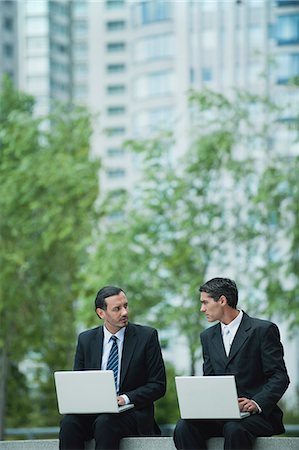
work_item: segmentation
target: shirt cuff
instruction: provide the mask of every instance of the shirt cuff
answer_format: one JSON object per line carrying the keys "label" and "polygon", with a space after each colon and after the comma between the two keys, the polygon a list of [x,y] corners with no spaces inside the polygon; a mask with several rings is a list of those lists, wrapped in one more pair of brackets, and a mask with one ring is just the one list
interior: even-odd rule
{"label": "shirt cuff", "polygon": [[258,404],[257,402],[252,399],[250,400],[257,406],[258,410],[257,414],[258,413],[259,415],[262,411],[262,410]]}
{"label": "shirt cuff", "polygon": [[123,394],[119,396],[122,397],[125,401],[125,405],[129,404],[130,402],[130,400],[126,394]]}

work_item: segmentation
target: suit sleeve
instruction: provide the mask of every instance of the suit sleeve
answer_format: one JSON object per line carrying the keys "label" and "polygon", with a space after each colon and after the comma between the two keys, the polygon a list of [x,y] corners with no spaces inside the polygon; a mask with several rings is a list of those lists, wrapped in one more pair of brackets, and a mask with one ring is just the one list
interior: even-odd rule
{"label": "suit sleeve", "polygon": [[265,381],[261,389],[253,398],[262,409],[265,414],[269,413],[280,399],[286,390],[289,384],[289,379],[283,357],[283,348],[280,340],[280,336],[278,328],[275,324],[272,323],[266,330],[263,330],[263,335],[260,336],[261,342],[261,356]]}
{"label": "suit sleeve", "polygon": [[74,366],[73,370],[85,370],[85,361],[81,335],[79,335],[76,348],[74,360]]}
{"label": "suit sleeve", "polygon": [[[129,390],[124,392],[129,398],[131,402],[135,404],[136,407],[142,407],[151,404],[165,394],[166,390],[166,374],[157,332],[154,328],[143,348],[144,354],[145,367],[140,368],[139,377],[144,371],[144,378],[138,387]],[[136,366],[136,375],[138,378],[138,366]]]}
{"label": "suit sleeve", "polygon": [[201,334],[200,338],[201,340],[202,351],[203,359],[203,374],[206,375],[211,375],[209,376],[215,375],[215,372],[212,365],[210,358],[208,340],[206,334]]}

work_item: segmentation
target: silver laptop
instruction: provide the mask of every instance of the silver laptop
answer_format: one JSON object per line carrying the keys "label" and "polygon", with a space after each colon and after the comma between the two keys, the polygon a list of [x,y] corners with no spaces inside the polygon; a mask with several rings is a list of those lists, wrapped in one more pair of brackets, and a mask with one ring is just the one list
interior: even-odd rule
{"label": "silver laptop", "polygon": [[64,414],[72,413],[76,414],[111,413],[119,413],[134,407],[134,405],[130,404],[122,406],[118,406],[117,401],[117,395],[114,380],[113,371],[109,370],[105,371],[101,370],[87,370],[85,371],[58,371],[54,373],[55,382],[58,406],[59,413]]}
{"label": "silver laptop", "polygon": [[178,401],[181,418],[188,419],[240,419],[251,415],[247,412],[241,413],[239,409],[235,379],[233,375],[227,376],[189,376],[175,377]]}

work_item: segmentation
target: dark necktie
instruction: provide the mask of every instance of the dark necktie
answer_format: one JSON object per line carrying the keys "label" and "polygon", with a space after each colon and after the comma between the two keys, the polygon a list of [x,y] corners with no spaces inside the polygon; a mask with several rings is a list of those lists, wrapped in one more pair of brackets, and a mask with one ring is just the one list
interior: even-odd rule
{"label": "dark necktie", "polygon": [[113,342],[109,355],[107,365],[107,370],[112,370],[114,374],[114,378],[116,389],[117,389],[118,368],[118,352],[117,337],[113,335],[114,336],[111,336],[110,340],[114,341]]}

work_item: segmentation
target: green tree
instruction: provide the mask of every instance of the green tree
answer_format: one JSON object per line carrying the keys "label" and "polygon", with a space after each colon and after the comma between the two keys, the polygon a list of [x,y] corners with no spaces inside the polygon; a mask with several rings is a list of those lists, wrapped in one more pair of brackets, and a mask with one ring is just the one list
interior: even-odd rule
{"label": "green tree", "polygon": [[[279,315],[289,322],[291,330],[299,327],[299,315],[298,311],[299,297],[299,187],[298,179],[299,167],[299,154],[285,156],[279,155],[271,159],[265,168],[260,179],[256,196],[253,198],[256,211],[259,211],[256,223],[260,230],[255,241],[260,243],[260,247],[264,249],[263,258],[256,277],[257,286],[265,292],[266,300],[264,304],[264,311],[273,316]],[[266,245],[261,245],[263,239]]]}
{"label": "green tree", "polygon": [[[185,159],[181,163],[182,170],[177,171],[178,161],[172,161],[173,136],[167,133],[152,140],[126,143],[129,149],[139,154],[143,162],[144,177],[133,199],[127,201],[115,199],[106,203],[108,217],[116,212],[123,214],[121,220],[110,223],[101,233],[89,273],[89,282],[99,285],[118,280],[134,300],[133,313],[138,319],[145,317],[161,329],[176,324],[179,332],[187,338],[190,355],[190,373],[195,374],[195,366],[200,356],[198,341],[202,327],[199,323],[199,308],[197,288],[215,259],[218,250],[227,232],[224,219],[226,207],[222,197],[216,194],[221,191],[221,173],[232,165],[232,147],[236,138],[235,123],[244,112],[229,111],[231,104],[222,96],[213,96],[219,107],[226,110],[226,120],[231,119],[230,129],[224,121],[217,125],[217,129],[209,133],[202,127],[202,134],[194,136],[190,151]],[[192,101],[200,104],[203,115],[213,101],[206,94],[199,98],[194,92]]]}
{"label": "green tree", "polygon": [[9,81],[5,81],[0,96],[0,159],[1,182],[0,193],[1,225],[0,320],[0,371],[1,395],[0,407],[1,439],[3,432],[5,411],[8,423],[13,424],[14,401],[6,398],[8,374],[13,375],[10,369],[26,359],[35,360],[37,370],[32,374],[34,385],[39,387],[39,392],[27,417],[29,423],[33,417],[40,417],[36,425],[57,423],[55,392],[53,388],[53,370],[72,365],[72,344],[75,333],[75,307],[79,289],[78,282],[81,268],[87,260],[92,230],[95,226],[96,214],[94,204],[98,194],[98,162],[89,159],[89,141],[91,133],[91,117],[84,109],[68,106],[56,108],[51,115],[42,120],[35,119],[32,114],[33,98],[15,91]]}
{"label": "green tree", "polygon": [[[251,292],[248,308],[256,311],[259,307],[258,289],[263,293],[264,314],[271,314],[269,307],[273,298],[259,281],[262,271],[257,264],[264,256],[262,243],[266,238],[269,228],[261,226],[265,214],[270,218],[276,211],[276,202],[271,203],[273,186],[266,186],[265,194],[269,200],[266,206],[265,197],[257,209],[257,204],[267,171],[271,161],[278,161],[279,153],[270,148],[269,135],[275,139],[280,127],[287,129],[284,123],[278,122],[283,110],[269,99],[250,94],[244,91],[236,91],[231,99],[218,93],[206,90],[190,93],[190,107],[193,119],[193,127],[190,133],[190,149],[179,162],[173,156],[174,138],[170,132],[153,139],[127,142],[127,147],[139,155],[144,175],[132,199],[126,200],[123,196],[111,198],[106,203],[107,226],[101,230],[94,253],[87,283],[94,290],[100,285],[110,282],[120,283],[128,292],[135,317],[155,324],[159,330],[174,327],[179,335],[185,337],[190,356],[190,367],[186,370],[193,375],[200,357],[199,335],[206,322],[200,320],[197,287],[208,277],[237,271],[237,284],[245,290],[244,299]],[[292,220],[286,234],[288,242],[297,236],[295,214],[296,195],[292,201]],[[274,289],[275,273],[270,259],[265,259],[268,270],[263,281],[268,280]],[[295,164],[293,178],[287,183],[297,185],[295,178],[296,168]],[[290,202],[290,190],[286,189],[284,194]],[[115,217],[117,211],[119,220],[110,221],[109,216]],[[279,174],[285,179],[288,173],[283,171]],[[286,264],[292,263],[290,253]],[[298,288],[298,278],[293,287]],[[277,311],[285,307],[281,304]]]}

